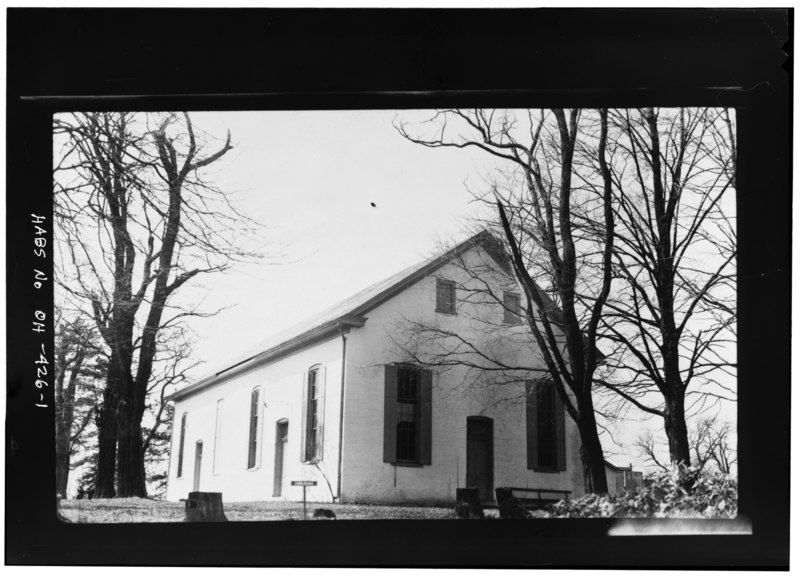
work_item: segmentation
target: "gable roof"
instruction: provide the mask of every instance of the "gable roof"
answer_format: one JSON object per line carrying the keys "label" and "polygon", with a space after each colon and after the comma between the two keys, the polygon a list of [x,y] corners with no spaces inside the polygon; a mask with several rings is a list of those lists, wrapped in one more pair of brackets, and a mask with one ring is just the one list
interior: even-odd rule
{"label": "gable roof", "polygon": [[445,252],[411,266],[384,280],[375,284],[305,320],[273,335],[238,357],[237,361],[205,376],[189,386],[166,396],[167,400],[178,400],[211,386],[234,373],[279,358],[289,353],[336,335],[343,329],[363,326],[366,321],[365,314],[411,286],[457,256],[474,247],[479,246],[486,250],[508,275],[512,275],[509,262],[500,242],[487,231],[483,230]]}

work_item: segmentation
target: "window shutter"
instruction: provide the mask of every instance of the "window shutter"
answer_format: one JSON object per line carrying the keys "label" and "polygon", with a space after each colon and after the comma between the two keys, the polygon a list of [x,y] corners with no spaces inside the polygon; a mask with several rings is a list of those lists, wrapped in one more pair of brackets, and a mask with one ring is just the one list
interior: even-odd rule
{"label": "window shutter", "polygon": [[303,376],[301,389],[302,395],[301,417],[300,458],[301,462],[305,462],[307,460],[306,447],[307,415],[308,411],[308,373],[304,371]]}
{"label": "window shutter", "polygon": [[557,392],[554,392],[555,402],[556,437],[556,464],[557,470],[562,471],[566,470],[566,446],[565,423],[565,406]]}
{"label": "window shutter", "polygon": [[397,420],[396,415],[397,407],[397,367],[389,365],[385,365],[384,411],[384,443],[383,462],[395,462],[396,458],[396,424]]}
{"label": "window shutter", "polygon": [[428,465],[432,464],[432,372],[429,370],[420,370],[421,383],[420,396],[420,453],[419,457],[421,465]]}
{"label": "window shutter", "polygon": [[[266,396],[265,389],[259,388],[257,415],[258,416],[257,423],[257,433],[256,456],[256,468],[260,468],[262,459],[263,449],[264,416],[265,400]],[[263,392],[265,396],[261,396]]]}
{"label": "window shutter", "polygon": [[177,475],[178,478],[182,477],[184,452],[185,438],[186,429],[187,413],[183,413],[181,420],[181,426],[179,442],[178,468]]}
{"label": "window shutter", "polygon": [[252,468],[257,467],[258,431],[260,415],[259,409],[260,401],[260,392],[259,388],[254,388],[251,392],[250,410],[248,436],[248,468]]}
{"label": "window shutter", "polygon": [[318,432],[316,454],[316,460],[322,460],[323,455],[324,428],[326,385],[326,366],[321,366],[318,370],[317,376],[319,392],[318,397],[317,414],[318,412]]}
{"label": "window shutter", "polygon": [[526,398],[526,432],[527,454],[527,468],[532,469],[537,468],[538,464],[537,431],[537,426],[536,422],[537,416],[537,406],[538,390],[536,382],[530,380],[525,382]]}

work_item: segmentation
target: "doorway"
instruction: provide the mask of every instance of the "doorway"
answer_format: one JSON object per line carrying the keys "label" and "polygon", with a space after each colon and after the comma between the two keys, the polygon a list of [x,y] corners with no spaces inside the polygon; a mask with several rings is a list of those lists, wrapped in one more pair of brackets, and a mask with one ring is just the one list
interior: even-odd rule
{"label": "doorway", "polygon": [[493,419],[485,417],[476,416],[467,418],[467,450],[466,487],[477,487],[481,501],[490,501],[494,500],[493,493]]}
{"label": "doorway", "polygon": [[285,452],[288,439],[288,420],[285,419],[277,421],[276,426],[275,457],[273,497],[278,497],[282,496],[284,470]]}
{"label": "doorway", "polygon": [[201,468],[203,449],[203,444],[202,440],[196,441],[195,458],[194,472],[193,487],[193,491],[199,491],[200,484]]}

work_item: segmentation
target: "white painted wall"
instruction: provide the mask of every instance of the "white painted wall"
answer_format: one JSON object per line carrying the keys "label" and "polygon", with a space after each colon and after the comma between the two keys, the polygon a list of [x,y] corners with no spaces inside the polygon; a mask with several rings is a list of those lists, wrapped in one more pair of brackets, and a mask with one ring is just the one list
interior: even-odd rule
{"label": "white painted wall", "polygon": [[[426,502],[453,501],[457,487],[466,486],[466,422],[468,416],[485,416],[494,419],[494,486],[514,486],[571,490],[576,497],[584,493],[577,428],[567,416],[567,470],[559,473],[542,473],[527,469],[524,392],[523,384],[506,385],[479,382],[462,367],[433,373],[432,465],[417,468],[392,465],[383,461],[384,365],[409,360],[397,343],[408,344],[409,321],[424,321],[468,336],[484,347],[502,352],[510,364],[519,359],[537,359],[536,367],[544,367],[528,338],[520,340],[522,328],[516,331],[502,324],[503,310],[497,303],[487,303],[485,295],[471,297],[468,291],[457,289],[457,316],[435,313],[436,277],[444,277],[468,288],[478,287],[462,266],[449,263],[367,314],[368,321],[363,328],[352,330],[348,342],[344,444],[343,497],[345,501]],[[463,264],[474,269],[492,260],[481,250],[473,250],[463,255]],[[514,291],[519,291],[503,276],[486,272],[480,276]]]}
{"label": "white painted wall", "polygon": [[[187,496],[193,489],[193,481],[196,440],[202,440],[204,444],[199,491],[223,492],[223,501],[302,500],[302,488],[290,486],[290,480],[317,480],[319,485],[307,489],[309,500],[330,501],[331,495],[323,476],[315,466],[302,463],[300,459],[300,437],[304,373],[315,364],[325,365],[325,383],[323,459],[320,465],[335,492],[337,472],[341,365],[341,340],[338,336],[277,361],[234,376],[228,380],[175,403],[175,409],[167,500],[176,501]],[[260,437],[255,468],[247,469],[251,390],[257,386],[262,387]],[[276,426],[280,419],[289,419],[288,440],[285,455],[283,497],[273,498]],[[185,411],[187,418],[182,478],[177,478],[181,417]],[[214,449],[216,405],[219,399],[224,400],[221,415],[221,433],[218,448]],[[212,470],[215,451],[217,464],[216,474]]]}
{"label": "white painted wall", "polygon": [[[436,277],[444,277],[466,287],[477,287],[464,266],[475,271],[488,263],[496,267],[482,249],[465,252],[462,264],[447,264],[368,313],[365,327],[352,329],[348,335],[342,493],[345,501],[407,502],[445,502],[455,500],[455,489],[466,484],[466,417],[485,416],[494,419],[494,486],[512,486],[571,490],[576,497],[584,493],[576,425],[566,418],[567,471],[546,474],[527,469],[524,392],[523,384],[505,385],[458,367],[433,373],[432,464],[417,468],[395,466],[383,462],[384,365],[409,360],[398,344],[408,345],[408,321],[425,321],[450,329],[503,356],[508,364],[523,360],[529,365],[544,367],[522,325],[516,328],[502,325],[503,307],[486,301],[485,295],[457,289],[457,315],[435,314]],[[338,429],[342,342],[339,336],[266,365],[231,376],[223,383],[176,402],[167,499],[176,501],[192,491],[196,440],[204,440],[200,490],[222,492],[224,501],[273,500],[276,422],[289,419],[289,439],[286,455],[283,500],[301,500],[302,489],[289,486],[290,480],[317,480],[318,486],[309,488],[308,500],[331,501],[331,494],[320,471],[300,461],[300,439],[303,375],[314,364],[326,365],[324,460],[321,465],[335,493],[337,481]],[[261,438],[257,468],[247,469],[250,396],[254,386],[262,386]],[[217,472],[212,474],[216,404],[223,398],[220,445],[216,450]],[[181,415],[187,413],[183,476],[177,479]],[[482,272],[481,279],[513,291],[519,291],[510,280],[497,273]]]}

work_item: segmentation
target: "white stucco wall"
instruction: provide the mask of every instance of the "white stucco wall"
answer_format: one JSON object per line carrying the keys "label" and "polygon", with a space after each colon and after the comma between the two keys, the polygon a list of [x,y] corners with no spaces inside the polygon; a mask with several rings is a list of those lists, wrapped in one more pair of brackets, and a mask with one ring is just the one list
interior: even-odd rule
{"label": "white stucco wall", "polygon": [[[336,491],[337,475],[341,365],[341,337],[336,337],[274,362],[234,376],[223,382],[175,403],[175,408],[167,500],[176,501],[187,496],[193,489],[196,441],[203,440],[203,450],[199,491],[223,492],[223,501],[302,500],[302,488],[289,486],[291,480],[317,480],[319,485],[307,489],[309,500],[331,501],[331,494],[322,474],[314,465],[303,464],[300,459],[300,437],[304,372],[318,363],[325,366],[325,384],[323,458],[319,465]],[[251,392],[256,385],[261,387],[261,404],[260,439],[255,468],[247,469]],[[277,421],[288,418],[288,439],[285,453],[283,490],[281,498],[273,498]],[[184,412],[187,416],[182,478],[177,477],[181,419]],[[218,448],[214,448],[217,402],[223,399],[221,415],[221,435]],[[216,473],[211,470],[216,452]]]}
{"label": "white stucco wall", "polygon": [[343,497],[345,501],[440,502],[455,500],[456,488],[466,486],[466,425],[468,416],[484,416],[494,419],[494,487],[509,486],[572,490],[574,497],[584,494],[577,427],[566,417],[566,471],[554,473],[535,472],[527,468],[524,387],[521,383],[509,385],[502,378],[482,376],[459,367],[433,373],[432,465],[419,467],[396,466],[383,462],[384,364],[409,361],[409,355],[403,353],[415,333],[409,331],[411,321],[422,322],[457,332],[489,350],[500,352],[507,363],[513,364],[517,360],[536,367],[544,367],[528,338],[520,339],[523,328],[514,329],[502,325],[503,309],[499,304],[487,302],[485,294],[472,294],[464,289],[457,289],[457,315],[435,313],[436,279],[441,276],[467,288],[478,288],[483,281],[490,281],[502,296],[502,286],[511,291],[520,291],[501,275],[482,272],[480,283],[471,278],[463,266],[479,268],[492,260],[481,250],[472,250],[462,257],[462,263],[445,265],[385,303],[366,314],[368,320],[364,327],[351,331],[348,344],[344,442]]}
{"label": "white stucco wall", "polygon": [[[507,486],[571,490],[574,497],[583,494],[577,427],[566,417],[566,470],[561,472],[536,472],[527,468],[524,387],[521,382],[509,383],[504,378],[455,367],[433,373],[432,426],[432,464],[419,467],[396,466],[383,462],[384,365],[410,361],[408,351],[416,334],[408,329],[416,321],[451,330],[501,357],[506,363],[545,368],[523,326],[503,326],[503,308],[483,293],[472,293],[463,288],[481,288],[486,281],[501,296],[503,290],[520,292],[511,280],[496,272],[496,265],[481,248],[463,253],[460,264],[446,264],[368,313],[365,327],[351,329],[347,341],[342,497],[346,501],[403,502],[454,502],[457,487],[466,486],[466,428],[468,415],[493,418],[494,487]],[[199,490],[222,492],[224,501],[301,500],[303,490],[289,485],[290,480],[317,480],[318,486],[309,488],[308,500],[331,501],[331,494],[320,470],[300,461],[300,436],[304,372],[317,363],[326,366],[324,458],[320,466],[336,492],[342,339],[338,336],[252,370],[231,375],[223,382],[176,402],[167,500],[184,499],[193,488],[196,440],[203,440],[204,447]],[[261,438],[256,469],[247,469],[250,398],[254,386],[262,386]],[[282,498],[273,499],[276,422],[285,418],[289,423]],[[457,314],[451,315],[435,313],[436,280],[439,276],[457,282]],[[181,415],[185,412],[187,416],[182,478],[177,478]],[[213,473],[216,404],[222,398],[221,440],[216,450],[217,472]],[[418,347],[420,357],[431,356],[437,346],[435,342]],[[471,278],[469,271],[481,271],[480,281]],[[495,272],[482,271],[487,263]]]}

